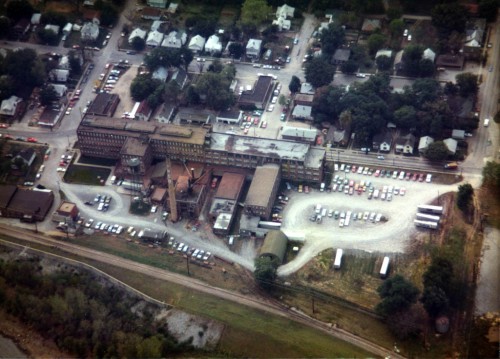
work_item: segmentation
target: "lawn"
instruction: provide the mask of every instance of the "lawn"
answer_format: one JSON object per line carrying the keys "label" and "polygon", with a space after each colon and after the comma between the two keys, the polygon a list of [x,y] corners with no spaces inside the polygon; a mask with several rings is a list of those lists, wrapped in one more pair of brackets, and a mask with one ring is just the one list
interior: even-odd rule
{"label": "lawn", "polygon": [[86,166],[74,165],[70,165],[67,170],[64,177],[65,182],[74,184],[89,185],[103,185],[106,180],[110,174],[111,170],[107,168],[103,168]]}
{"label": "lawn", "polygon": [[[313,329],[308,328],[289,320],[243,306],[205,294],[200,293],[175,284],[153,278],[131,271],[72,255],[66,256],[87,263],[107,273],[121,281],[157,299],[194,314],[205,316],[224,323],[226,327],[224,333],[214,354],[229,357],[287,357],[291,358],[320,357],[368,357],[370,354],[345,342],[333,338]],[[34,243],[29,243],[30,247],[61,254],[59,250]],[[10,239],[15,243],[28,244],[18,239]]]}

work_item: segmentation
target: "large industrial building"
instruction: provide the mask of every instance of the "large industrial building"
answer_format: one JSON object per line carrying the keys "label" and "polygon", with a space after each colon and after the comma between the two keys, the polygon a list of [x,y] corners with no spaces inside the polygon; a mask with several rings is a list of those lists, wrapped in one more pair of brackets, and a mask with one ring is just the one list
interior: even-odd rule
{"label": "large industrial building", "polygon": [[257,167],[249,190],[245,202],[244,208],[246,213],[253,216],[258,216],[263,219],[268,220],[271,214],[271,210],[280,184],[280,166],[276,164],[265,164],[265,165]]}
{"label": "large industrial building", "polygon": [[54,200],[54,196],[53,192],[49,190],[27,189],[23,189],[13,185],[8,185],[4,186],[0,186],[0,217],[18,218],[24,221],[30,222],[39,221],[43,221],[52,206]]}
{"label": "large industrial building", "polygon": [[213,200],[209,213],[210,217],[214,222],[213,230],[215,234],[222,235],[227,235],[229,232],[235,216],[234,216],[238,201],[239,201],[245,180],[245,176],[237,173],[225,173],[222,177],[216,193]]}
{"label": "large industrial building", "polygon": [[[168,157],[173,160],[192,161],[213,165],[253,169],[268,163],[273,163],[281,167],[281,177],[288,180],[320,183],[322,180],[325,149],[313,147],[309,144],[283,140],[267,139],[218,133],[212,133],[210,128],[185,125],[181,126],[170,124],[155,123],[113,118],[90,117],[86,116],[77,129],[78,142],[82,155],[120,160],[119,167],[128,167],[124,160],[132,154],[140,159],[143,155],[144,161],[149,161],[149,152],[154,160],[162,160]],[[139,142],[133,141],[133,145],[126,142],[130,138],[136,138]],[[142,145],[143,149],[135,148]],[[145,162],[144,169],[149,165]]]}

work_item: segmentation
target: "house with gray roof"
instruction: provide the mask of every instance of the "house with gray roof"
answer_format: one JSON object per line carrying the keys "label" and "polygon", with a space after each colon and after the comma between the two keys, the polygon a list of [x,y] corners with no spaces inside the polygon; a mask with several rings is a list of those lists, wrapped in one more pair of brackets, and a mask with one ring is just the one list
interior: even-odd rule
{"label": "house with gray roof", "polygon": [[92,21],[93,22],[88,22],[83,25],[80,31],[81,35],[81,40],[84,41],[94,41],[98,38],[99,34],[99,26],[98,22]]}
{"label": "house with gray roof", "polygon": [[284,126],[281,135],[283,139],[309,143],[312,145],[315,144],[317,135],[318,135],[318,130],[315,128],[309,127],[311,128],[305,128],[293,126]]}
{"label": "house with gray roof", "polygon": [[293,110],[292,113],[292,117],[295,119],[312,120],[312,114],[311,116],[312,110],[312,106],[296,105]]}
{"label": "house with gray roof", "polygon": [[351,50],[350,49],[346,49],[340,48],[336,50],[332,58],[332,60],[333,64],[337,65],[341,65],[349,60],[351,52]]}
{"label": "house with gray roof", "polygon": [[413,154],[416,140],[415,136],[412,134],[409,134],[401,136],[400,137],[396,139],[395,150],[396,153],[408,154],[409,155]]}
{"label": "house with gray roof", "polygon": [[444,140],[443,141],[443,142],[451,154],[455,154],[457,149],[458,141],[452,138],[448,138]]}
{"label": "house with gray roof", "polygon": [[261,50],[262,44],[262,40],[258,39],[249,39],[249,40],[246,46],[246,56],[250,58],[257,59],[260,57]]}
{"label": "house with gray roof", "polygon": [[161,45],[162,47],[171,48],[180,48],[186,43],[187,39],[187,34],[183,31],[171,31],[164,39]]}
{"label": "house with gray roof", "polygon": [[387,131],[388,132],[383,132],[376,134],[373,138],[372,143],[372,147],[374,150],[378,150],[382,152],[390,152],[392,144],[392,135],[391,133]]}
{"label": "house with gray roof", "polygon": [[425,153],[426,149],[427,151],[428,146],[434,142],[434,140],[432,137],[428,136],[424,136],[420,137],[418,148],[419,153]]}
{"label": "house with gray roof", "polygon": [[205,38],[199,35],[196,35],[192,37],[188,45],[188,48],[195,53],[198,53],[203,51],[206,42]]}

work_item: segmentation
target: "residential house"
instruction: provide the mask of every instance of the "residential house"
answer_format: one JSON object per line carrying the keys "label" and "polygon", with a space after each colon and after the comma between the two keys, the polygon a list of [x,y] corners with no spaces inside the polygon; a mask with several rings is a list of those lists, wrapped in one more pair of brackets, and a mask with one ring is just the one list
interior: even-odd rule
{"label": "residential house", "polygon": [[396,140],[395,151],[396,153],[400,153],[409,155],[413,154],[416,140],[415,136],[412,134],[408,134],[406,135],[401,136]]}
{"label": "residential house", "polygon": [[349,60],[351,52],[351,50],[350,49],[346,49],[340,48],[336,50],[332,58],[332,60],[333,64],[337,65],[341,65]]}
{"label": "residential house", "polygon": [[464,66],[465,60],[464,56],[461,54],[442,54],[444,55],[439,55],[437,56],[436,65],[437,67],[448,68],[452,68],[458,70],[462,70]]}
{"label": "residential house", "polygon": [[152,110],[149,105],[147,101],[148,100],[145,100],[141,101],[139,106],[135,114],[135,118],[138,120],[143,121],[149,121],[149,119],[152,113]]}
{"label": "residential house", "polygon": [[167,10],[168,13],[171,14],[175,14],[178,8],[178,3],[175,3],[171,2],[168,7]]}
{"label": "residential house", "polygon": [[428,48],[425,50],[424,51],[422,57],[423,59],[427,59],[433,62],[434,63],[436,56],[435,52],[432,49]]}
{"label": "residential house", "polygon": [[41,13],[34,13],[31,18],[31,24],[34,25],[39,25],[40,23],[41,17]]}
{"label": "residential house", "polygon": [[152,74],[152,78],[155,79],[159,80],[165,83],[168,77],[168,71],[165,67],[161,66],[162,67],[158,67]]}
{"label": "residential house", "polygon": [[21,150],[16,156],[12,158],[12,165],[11,165],[13,169],[20,169],[14,164],[20,159],[22,160],[24,165],[29,168],[33,163],[36,157],[36,153],[34,149],[35,148],[29,147]]}
{"label": "residential house", "polygon": [[187,35],[185,32],[181,31],[171,31],[164,39],[161,45],[162,47],[171,48],[180,48],[185,44],[187,39]]}
{"label": "residential house", "polygon": [[394,59],[394,71],[397,72],[402,70],[403,66],[403,59],[404,49],[397,52]]}
{"label": "residential house", "polygon": [[426,149],[427,151],[428,146],[434,142],[434,140],[432,137],[428,136],[424,136],[420,137],[418,148],[419,153],[425,153]]}
{"label": "residential house", "polygon": [[180,68],[178,68],[174,70],[174,71],[171,78],[171,81],[175,81],[181,90],[183,89],[188,79],[187,73],[184,69]]}
{"label": "residential house", "polygon": [[451,154],[455,154],[456,153],[458,141],[452,138],[448,138],[444,140],[443,141],[443,142]]}
{"label": "residential house", "polygon": [[312,107],[310,106],[296,105],[298,106],[295,106],[292,112],[292,117],[295,119],[311,120],[313,119],[311,114],[312,112]]}
{"label": "residential house", "polygon": [[151,25],[150,30],[151,31],[158,31],[161,27],[163,23],[165,23],[164,21],[156,20],[155,19]]}
{"label": "residential house", "polygon": [[391,58],[392,56],[392,50],[386,49],[380,49],[382,50],[378,50],[375,56],[375,60],[376,59],[381,56],[388,56],[386,57]]}
{"label": "residential house", "polygon": [[373,19],[365,18],[362,25],[361,31],[366,34],[369,34],[374,32],[375,30],[380,29],[381,25],[381,23],[380,19]]}
{"label": "residential house", "polygon": [[467,22],[466,27],[466,35],[464,43],[463,52],[466,59],[479,59],[481,55],[482,49],[483,39],[485,35],[486,25],[486,20],[483,18],[476,18]]}
{"label": "residential house", "polygon": [[314,87],[309,83],[305,82],[301,84],[300,93],[301,94],[314,95],[315,93]]}
{"label": "residential house", "polygon": [[293,126],[284,126],[281,135],[284,140],[291,140],[301,142],[305,142],[314,145],[319,131],[315,128],[305,128]]}
{"label": "residential house", "polygon": [[155,30],[150,32],[149,33],[146,40],[146,45],[150,47],[155,47],[160,46],[163,40],[164,34],[160,32]]}
{"label": "residential house", "polygon": [[390,152],[392,144],[392,134],[389,132],[383,132],[376,134],[373,138],[372,144],[372,148],[381,152]]}
{"label": "residential house", "polygon": [[205,44],[205,51],[210,53],[213,57],[214,54],[221,53],[222,51],[222,45],[218,36],[214,34],[209,37]]}
{"label": "residential house", "polygon": [[453,129],[452,131],[452,135],[451,137],[456,140],[464,140],[465,138],[465,131],[463,130]]}
{"label": "residential house", "polygon": [[348,144],[351,136],[351,131],[350,127],[342,128],[334,126],[330,126],[327,133],[326,138],[326,142],[335,146],[340,147],[347,147]]}
{"label": "residential house", "polygon": [[246,46],[246,56],[253,59],[257,59],[260,58],[261,49],[262,45],[262,40],[258,39],[249,39],[249,40]]}
{"label": "residential house", "polygon": [[235,109],[229,108],[231,109],[224,110],[220,112],[219,113],[216,118],[216,122],[219,123],[234,124],[236,125],[240,123],[243,117],[243,111]]}
{"label": "residential house", "polygon": [[98,38],[99,34],[99,21],[95,18],[92,22],[88,22],[83,25],[80,31],[81,35],[81,40],[84,41],[94,41]]}
{"label": "residential house", "polygon": [[57,25],[47,24],[44,29],[46,30],[50,30],[54,32],[57,36],[58,35],[60,30],[60,26]]}
{"label": "residential house", "polygon": [[277,7],[276,15],[276,19],[272,22],[273,25],[277,25],[280,31],[285,30],[290,30],[291,26],[291,21],[287,19],[289,18],[293,18],[294,14],[295,8],[292,7],[285,4],[284,5]]}
{"label": "residential house", "polygon": [[192,37],[188,45],[188,48],[195,53],[198,53],[203,51],[206,42],[205,38],[199,35],[196,35]]}
{"label": "residential house", "polygon": [[296,94],[294,98],[294,105],[312,106],[313,104],[314,99],[314,95],[308,94],[304,94],[298,93],[300,94]]}
{"label": "residential house", "polygon": [[67,82],[69,75],[69,70],[63,69],[52,69],[49,74],[49,78],[54,82],[58,82],[63,83]]}
{"label": "residential house", "polygon": [[177,106],[173,103],[164,103],[161,109],[156,116],[156,120],[161,123],[171,123],[174,118],[175,113]]}
{"label": "residential house", "polygon": [[70,69],[69,58],[67,55],[60,57],[59,62],[57,68],[62,69],[68,70]]}
{"label": "residential house", "polygon": [[64,85],[60,84],[51,84],[53,87],[56,93],[59,98],[63,97],[67,92],[68,88]]}
{"label": "residential house", "polygon": [[64,35],[68,35],[72,30],[73,25],[71,23],[67,23],[63,28],[62,32]]}
{"label": "residential house", "polygon": [[13,116],[15,115],[18,108],[18,105],[22,102],[22,98],[13,95],[10,97],[2,101],[0,107],[0,115],[5,116]]}
{"label": "residential house", "polygon": [[147,7],[149,8],[144,8],[141,14],[141,18],[147,20],[160,20],[161,16],[161,10],[160,10],[156,8]]}
{"label": "residential house", "polygon": [[160,8],[165,8],[167,3],[167,0],[147,0],[147,5],[151,7]]}
{"label": "residential house", "polygon": [[147,32],[147,31],[144,30],[140,28],[135,28],[130,34],[128,39],[128,43],[131,44],[132,44],[133,39],[136,37],[138,37],[144,40],[145,40]]}

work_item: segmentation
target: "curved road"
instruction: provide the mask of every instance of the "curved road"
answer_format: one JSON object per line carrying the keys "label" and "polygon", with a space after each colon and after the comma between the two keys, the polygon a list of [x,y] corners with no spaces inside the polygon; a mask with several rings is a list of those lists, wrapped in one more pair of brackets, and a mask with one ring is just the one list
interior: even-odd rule
{"label": "curved road", "polygon": [[[133,271],[159,279],[168,281],[201,292],[276,315],[281,316],[319,330],[327,334],[352,344],[372,353],[384,357],[400,358],[404,357],[364,339],[338,328],[331,328],[326,324],[302,313],[290,310],[274,301],[262,297],[251,295],[245,295],[212,286],[193,278],[170,272],[98,251],[59,241],[40,235],[6,225],[0,224],[0,233],[30,242],[54,246],[63,251],[111,265]],[[40,251],[51,256],[52,253]]]}

